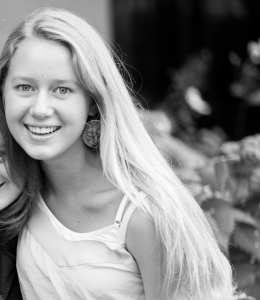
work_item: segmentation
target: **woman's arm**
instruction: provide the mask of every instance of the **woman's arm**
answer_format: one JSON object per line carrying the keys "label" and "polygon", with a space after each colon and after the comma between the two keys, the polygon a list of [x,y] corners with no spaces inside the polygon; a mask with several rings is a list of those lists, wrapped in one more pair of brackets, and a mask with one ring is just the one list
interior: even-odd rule
{"label": "woman's arm", "polygon": [[137,262],[140,269],[144,287],[146,300],[160,300],[162,296],[160,285],[160,262],[161,248],[157,238],[155,230],[155,226],[152,220],[150,219],[137,209],[136,209],[131,218],[128,225],[128,229],[126,239],[126,245],[127,249],[133,256]]}

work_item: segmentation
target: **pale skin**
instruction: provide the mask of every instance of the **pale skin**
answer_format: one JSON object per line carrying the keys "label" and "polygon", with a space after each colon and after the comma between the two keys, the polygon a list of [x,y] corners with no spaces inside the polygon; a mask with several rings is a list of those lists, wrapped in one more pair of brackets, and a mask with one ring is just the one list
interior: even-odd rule
{"label": "pale skin", "polygon": [[[72,231],[83,233],[94,231],[113,224],[118,207],[124,195],[104,176],[99,155],[89,151],[81,140],[81,133],[88,115],[94,115],[97,109],[95,104],[77,83],[75,73],[72,65],[70,52],[63,45],[42,39],[32,38],[24,41],[20,44],[11,61],[4,89],[6,116],[11,133],[24,150],[32,157],[40,161],[46,177],[46,188],[42,196],[48,207],[60,222]],[[147,300],[160,300],[159,285],[159,247],[156,242],[154,225],[152,221],[136,210],[130,220],[127,236],[127,249],[135,258],[140,268]],[[40,135],[38,130],[42,130],[48,135]],[[57,130],[51,133],[53,129]]]}
{"label": "pale skin", "polygon": [[5,208],[17,199],[21,192],[21,188],[12,181],[9,175],[8,167],[8,163],[5,159],[5,149],[3,143],[2,135],[0,133],[0,151],[1,149],[0,156],[0,210],[4,209]]}

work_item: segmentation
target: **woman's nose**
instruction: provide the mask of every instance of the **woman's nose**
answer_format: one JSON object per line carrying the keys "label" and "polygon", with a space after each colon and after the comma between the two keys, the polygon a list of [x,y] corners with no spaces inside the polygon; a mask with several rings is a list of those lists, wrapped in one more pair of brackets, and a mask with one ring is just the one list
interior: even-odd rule
{"label": "woman's nose", "polygon": [[43,119],[52,115],[54,111],[52,107],[51,108],[51,103],[49,97],[49,95],[45,92],[41,92],[35,96],[34,101],[31,106],[30,111],[31,115],[39,119]]}

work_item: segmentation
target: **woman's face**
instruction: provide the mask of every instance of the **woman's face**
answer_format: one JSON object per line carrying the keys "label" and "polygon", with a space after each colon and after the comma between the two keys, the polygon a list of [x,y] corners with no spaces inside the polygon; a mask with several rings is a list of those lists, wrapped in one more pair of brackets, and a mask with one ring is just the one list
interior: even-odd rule
{"label": "woman's face", "polygon": [[58,43],[42,39],[33,38],[24,40],[18,47],[11,61],[4,88],[5,109],[8,126],[13,136],[20,145],[32,158],[43,161],[51,161],[62,158],[62,159],[69,160],[81,152],[84,145],[81,139],[81,134],[88,116],[91,112],[92,102],[83,89],[78,85],[72,63],[72,58],[69,50],[64,46]]}
{"label": "woman's face", "polygon": [[0,156],[0,210],[4,209],[6,207],[12,203],[13,201],[17,199],[21,192],[21,188],[16,185],[10,178],[7,171],[8,165],[6,161],[4,161],[5,150],[3,144],[2,137],[0,134],[0,151],[1,149]]}

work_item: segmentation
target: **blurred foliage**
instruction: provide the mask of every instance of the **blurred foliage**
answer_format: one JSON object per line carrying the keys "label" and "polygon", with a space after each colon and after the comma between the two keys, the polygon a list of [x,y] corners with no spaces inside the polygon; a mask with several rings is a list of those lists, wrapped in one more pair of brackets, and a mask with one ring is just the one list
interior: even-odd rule
{"label": "blurred foliage", "polygon": [[[204,211],[221,248],[232,264],[234,272],[234,276],[241,294],[240,299],[249,300],[260,300],[260,134],[252,135],[236,141],[227,141],[227,137],[221,128],[201,129],[197,128],[196,121],[201,115],[210,114],[211,109],[207,102],[202,98],[207,88],[207,78],[210,67],[211,55],[204,49],[199,55],[189,58],[181,69],[171,72],[172,83],[169,88],[165,103],[161,110],[146,112],[142,114],[144,123],[158,147],[163,153],[181,179],[191,191]],[[230,53],[230,61],[235,69],[234,80],[230,86],[230,91],[233,95],[249,105],[260,105],[259,67],[260,63],[260,42],[250,42],[248,46],[248,57],[244,62],[234,53]]]}
{"label": "blurred foliage", "polygon": [[233,72],[234,80],[230,86],[230,93],[234,96],[244,101],[248,105],[252,106],[256,106],[260,105],[260,72],[259,68],[260,62],[260,41],[256,42],[253,41],[249,42],[247,47],[248,53],[247,57],[243,61],[236,53],[232,52],[229,55],[229,59],[231,63],[233,68]]}
{"label": "blurred foliage", "polygon": [[[204,184],[209,184],[207,193],[197,195],[197,198],[200,202],[201,206],[211,220],[214,225],[214,232],[219,243],[229,258],[234,267],[234,271],[239,289],[246,290],[247,294],[259,300],[260,290],[259,280],[260,272],[260,236],[259,232],[260,228],[260,135],[255,135],[243,139],[237,142],[225,142],[221,147],[222,155],[214,158],[210,160],[210,164],[203,169],[197,170],[201,177]],[[212,177],[209,181],[209,173]],[[210,184],[214,181],[214,185]]]}
{"label": "blurred foliage", "polygon": [[[155,142],[168,159],[172,164],[175,171],[184,183],[191,191],[204,211],[207,218],[212,227],[213,231],[220,246],[223,251],[229,259],[233,266],[235,279],[237,282],[239,290],[244,292],[240,299],[253,299],[260,300],[260,179],[260,135],[250,136],[236,142],[223,142],[219,149],[219,155],[214,157],[210,157],[201,152],[196,149],[192,148],[179,139],[173,136],[170,132],[170,119],[166,122],[167,116],[161,111],[142,114],[146,126]],[[157,128],[151,124],[156,124],[156,117],[160,119],[161,125]]]}
{"label": "blurred foliage", "polygon": [[196,120],[203,115],[209,115],[211,112],[211,108],[207,102],[203,100],[202,93],[207,93],[208,83],[208,76],[211,65],[211,54],[207,49],[203,49],[199,54],[189,57],[181,68],[177,70],[169,69],[169,76],[171,80],[171,84],[168,88],[167,95],[163,103],[163,108],[168,111],[174,125],[173,132],[183,140],[189,141],[196,134],[197,129]]}
{"label": "blurred foliage", "polygon": [[[238,104],[237,121],[235,127],[235,137],[242,137],[246,131],[246,127],[250,121],[249,111],[252,111],[250,108],[260,108],[260,39],[258,42],[252,41],[248,43],[247,48],[247,55],[245,59],[243,59],[234,52],[229,53],[229,60],[232,66],[233,80],[230,84],[229,89],[231,96],[238,100]],[[257,129],[257,124],[253,123],[253,127]],[[255,117],[255,122],[258,122],[258,116]]]}

